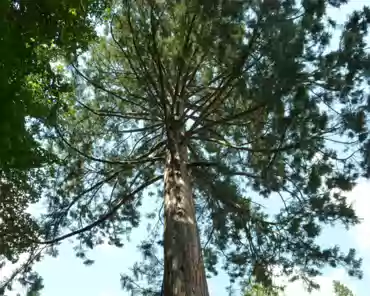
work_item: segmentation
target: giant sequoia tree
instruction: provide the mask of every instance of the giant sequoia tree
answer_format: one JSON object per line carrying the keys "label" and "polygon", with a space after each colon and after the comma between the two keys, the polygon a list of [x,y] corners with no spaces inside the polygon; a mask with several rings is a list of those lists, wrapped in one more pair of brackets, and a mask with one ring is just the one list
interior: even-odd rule
{"label": "giant sequoia tree", "polygon": [[[122,247],[122,238],[140,223],[140,208],[145,193],[164,207],[163,211],[153,212],[152,219],[164,219],[164,237],[158,240],[143,234],[142,250],[149,264],[136,265],[134,275],[143,274],[150,280],[142,290],[133,285],[126,286],[144,295],[157,295],[162,281],[162,261],[156,251],[163,247],[163,295],[208,295],[206,272],[216,273],[217,262],[222,262],[232,280],[252,276],[259,282],[269,284],[275,269],[294,279],[302,279],[314,288],[314,278],[324,266],[345,266],[351,275],[361,277],[360,260],[356,259],[354,249],[345,254],[336,246],[322,249],[316,241],[323,226],[338,223],[350,226],[360,221],[342,193],[352,189],[360,173],[367,177],[369,171],[368,154],[367,113],[370,107],[364,85],[369,62],[364,39],[370,19],[369,8],[353,13],[344,26],[339,42],[329,49],[331,34],[339,26],[325,14],[328,6],[341,6],[344,1],[304,0],[300,2],[287,0],[265,1],[126,1],[116,2],[108,12],[104,35],[88,54],[69,67],[76,87],[75,100],[67,114],[55,116],[54,128],[47,133],[52,149],[66,162],[57,169],[55,192],[48,192],[48,210],[42,222],[43,235],[37,239],[37,244],[54,246],[65,239],[75,237],[79,256],[85,258],[85,250],[106,242]],[[282,206],[278,214],[270,216],[258,202],[258,197],[280,198]],[[125,283],[133,280],[124,276]]]}

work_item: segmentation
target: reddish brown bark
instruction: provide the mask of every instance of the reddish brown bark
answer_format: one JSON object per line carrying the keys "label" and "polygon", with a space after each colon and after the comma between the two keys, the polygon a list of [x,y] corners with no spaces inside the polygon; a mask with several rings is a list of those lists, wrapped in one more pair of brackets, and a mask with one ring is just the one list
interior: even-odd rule
{"label": "reddish brown bark", "polygon": [[164,256],[165,260],[164,273],[164,296],[209,296],[201,250],[198,230],[196,222],[195,211],[192,194],[191,183],[187,166],[187,150],[186,145],[182,142],[181,130],[175,130],[168,133],[169,140],[165,171],[165,221],[164,244]]}

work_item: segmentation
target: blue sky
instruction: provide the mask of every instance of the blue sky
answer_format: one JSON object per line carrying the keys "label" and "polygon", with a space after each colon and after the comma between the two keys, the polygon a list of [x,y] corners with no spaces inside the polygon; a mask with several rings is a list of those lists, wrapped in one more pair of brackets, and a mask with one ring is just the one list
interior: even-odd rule
{"label": "blue sky", "polygon": [[[56,258],[48,258],[36,265],[36,270],[43,276],[45,286],[41,296],[79,296],[83,295],[96,296],[124,296],[129,295],[120,289],[120,273],[127,272],[134,262],[140,259],[140,255],[136,250],[136,246],[147,232],[145,222],[141,227],[132,233],[131,242],[125,244],[123,248],[119,249],[107,246],[101,246],[89,253],[89,258],[94,259],[96,264],[88,267],[84,266],[81,261],[76,258],[71,243],[63,243],[60,249],[60,255]],[[370,181],[361,181],[352,192],[348,194],[349,199],[353,202],[359,215],[363,218],[363,223],[349,231],[337,228],[325,232],[322,238],[322,244],[341,244],[343,248],[356,247],[363,258],[364,279],[361,281],[348,278],[344,270],[340,269],[326,271],[324,275],[317,279],[321,286],[321,291],[313,292],[311,296],[329,296],[334,295],[332,291],[332,280],[339,280],[346,284],[354,291],[356,296],[369,296],[368,288],[370,281],[370,216],[368,212],[370,208]],[[228,285],[228,279],[223,273],[218,276],[209,280],[210,296],[217,296],[227,295],[224,287]],[[340,21],[344,21],[348,13],[354,9],[358,9],[370,2],[357,0],[353,0],[342,10],[334,9],[330,11],[331,16]],[[286,296],[308,296],[300,282],[287,285]],[[0,275],[0,279],[7,274],[11,270],[7,269]],[[284,281],[283,278],[277,281]]]}

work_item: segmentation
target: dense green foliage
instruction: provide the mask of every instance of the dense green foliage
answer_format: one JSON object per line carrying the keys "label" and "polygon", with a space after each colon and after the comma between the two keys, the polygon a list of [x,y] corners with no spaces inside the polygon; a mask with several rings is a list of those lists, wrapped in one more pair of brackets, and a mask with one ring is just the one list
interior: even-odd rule
{"label": "dense green foliage", "polygon": [[61,1],[16,1],[6,0],[1,2],[0,11],[1,22],[0,27],[1,37],[0,66],[0,77],[2,93],[0,118],[1,138],[0,164],[3,170],[32,168],[41,164],[43,157],[42,153],[30,134],[26,129],[25,122],[26,117],[47,119],[51,108],[66,89],[58,77],[51,69],[49,62],[55,60],[62,53],[70,55],[76,53],[77,49],[86,49],[87,42],[92,39],[94,31],[91,23],[87,18],[87,11],[99,9],[99,7],[90,8],[91,5],[102,5],[95,1],[75,1],[71,0]]}
{"label": "dense green foliage", "polygon": [[[316,287],[314,279],[325,266],[346,266],[350,275],[361,277],[360,262],[352,249],[347,253],[341,252],[338,246],[323,248],[316,243],[323,226],[341,223],[348,228],[360,221],[342,193],[352,189],[360,174],[367,177],[369,173],[367,116],[370,109],[368,95],[363,87],[370,64],[365,38],[370,18],[369,8],[353,13],[344,26],[339,43],[330,48],[331,32],[341,28],[325,14],[328,6],[340,6],[344,1],[236,1],[189,0],[185,1],[125,1],[112,5],[106,18],[106,35],[93,45],[85,59],[71,61],[76,100],[67,112],[58,113],[47,133],[51,153],[65,160],[62,165],[55,164],[55,190],[48,192],[48,208],[41,225],[43,234],[39,238],[41,245],[53,245],[69,237],[75,237],[77,254],[88,265],[87,250],[105,242],[118,246],[123,246],[122,239],[141,222],[140,208],[145,193],[158,205],[149,216],[156,226],[150,236],[143,235],[142,250],[146,261],[135,266],[133,277],[123,276],[123,287],[144,295],[157,295],[161,282],[162,259],[158,251],[162,247],[160,222],[162,217],[164,156],[167,146],[167,132],[175,125],[187,126],[183,144],[188,148],[194,198],[206,266],[209,273],[217,273],[219,262],[233,281],[253,275],[257,281],[269,285],[276,267],[293,280],[302,279],[311,287]],[[260,204],[264,198],[280,199],[282,207],[277,215],[270,215]],[[130,283],[138,279],[140,274],[149,280],[143,291]],[[185,108],[184,114],[177,114],[182,104]]]}

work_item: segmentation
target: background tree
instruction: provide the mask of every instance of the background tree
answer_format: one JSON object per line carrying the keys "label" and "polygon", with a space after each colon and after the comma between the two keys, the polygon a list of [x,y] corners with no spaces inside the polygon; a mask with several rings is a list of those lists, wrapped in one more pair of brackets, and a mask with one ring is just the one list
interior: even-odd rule
{"label": "background tree", "polygon": [[48,184],[44,173],[50,164],[59,160],[37,141],[42,135],[43,127],[47,126],[55,110],[68,103],[66,96],[71,89],[58,71],[52,71],[51,63],[65,56],[70,60],[80,51],[86,50],[88,44],[95,36],[93,17],[98,18],[108,1],[93,0],[33,1],[22,1],[5,0],[0,2],[0,85],[1,93],[0,124],[0,268],[7,261],[16,262],[21,252],[30,251],[31,243],[30,238],[35,239],[38,228],[36,222],[27,211],[29,205],[38,201],[41,195],[41,188]]}
{"label": "background tree", "polygon": [[334,281],[333,284],[334,291],[336,296],[354,296],[354,295],[351,290],[342,284],[338,281]]}
{"label": "background tree", "polygon": [[[48,194],[48,210],[44,217],[39,244],[53,247],[67,238],[75,237],[77,254],[87,264],[93,262],[85,256],[88,249],[105,242],[121,247],[124,237],[141,222],[140,208],[145,193],[159,204],[148,217],[165,222],[164,239],[159,238],[162,227],[154,227],[153,235],[146,236],[141,246],[146,263],[134,265],[133,276],[122,276],[123,287],[144,295],[158,295],[163,280],[164,295],[208,295],[203,262],[208,273],[217,273],[217,263],[221,262],[232,280],[253,276],[268,287],[276,269],[293,280],[301,279],[311,288],[317,287],[314,279],[325,265],[346,267],[350,275],[361,277],[360,262],[352,248],[346,255],[337,246],[322,248],[315,242],[324,226],[339,223],[349,227],[360,221],[342,193],[352,189],[361,171],[366,177],[369,171],[368,154],[367,113],[369,109],[367,94],[362,87],[369,64],[365,41],[370,15],[368,7],[353,13],[344,25],[339,44],[330,50],[331,31],[338,26],[325,14],[328,6],[340,6],[343,1],[276,1],[276,6],[269,2],[243,1],[126,1],[112,5],[106,25],[106,35],[90,49],[88,56],[71,65],[76,87],[75,103],[69,111],[54,118],[54,129],[48,130],[47,136],[55,144],[50,151],[69,161],[58,168],[55,191]],[[274,215],[265,211],[260,198],[280,198],[282,206],[279,213]],[[150,280],[144,288],[136,283],[139,277]],[[164,246],[164,258],[157,253]],[[164,262],[164,276],[160,273]]]}
{"label": "background tree", "polygon": [[243,295],[246,296],[284,296],[283,291],[284,290],[271,287],[266,287],[261,284],[251,283],[249,283]]}
{"label": "background tree", "polygon": [[[284,295],[283,290],[278,291],[264,286],[260,284],[249,284],[245,291],[243,295],[246,296],[273,296]],[[335,294],[335,296],[354,296],[354,295],[350,289],[338,281],[333,281],[333,290]]]}

